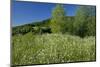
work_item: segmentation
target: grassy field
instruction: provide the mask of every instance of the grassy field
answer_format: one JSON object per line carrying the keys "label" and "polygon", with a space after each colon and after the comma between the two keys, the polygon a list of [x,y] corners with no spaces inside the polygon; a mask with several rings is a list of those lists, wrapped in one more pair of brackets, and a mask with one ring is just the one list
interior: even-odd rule
{"label": "grassy field", "polygon": [[51,34],[35,35],[31,34],[33,33],[29,33],[25,35],[19,35],[19,36],[17,35],[12,37],[12,64],[17,65],[35,64],[42,64],[59,63],[67,62],[84,61],[94,61],[96,60],[95,55],[96,57],[95,52],[95,37],[92,36],[90,37],[81,38],[77,36],[57,34]]}

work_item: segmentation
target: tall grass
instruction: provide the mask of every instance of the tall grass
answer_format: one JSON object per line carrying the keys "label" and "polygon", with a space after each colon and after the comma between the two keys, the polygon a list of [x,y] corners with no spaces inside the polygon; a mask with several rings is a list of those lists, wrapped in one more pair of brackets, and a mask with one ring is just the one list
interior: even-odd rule
{"label": "tall grass", "polygon": [[94,61],[96,60],[95,55],[95,37],[91,36],[91,37],[82,38],[75,36],[69,35],[55,34],[51,34],[35,35],[31,34],[33,33],[28,33],[28,34],[21,36],[14,36],[12,39],[12,64],[17,65],[35,64],[42,64],[59,63],[68,62],[85,61]]}

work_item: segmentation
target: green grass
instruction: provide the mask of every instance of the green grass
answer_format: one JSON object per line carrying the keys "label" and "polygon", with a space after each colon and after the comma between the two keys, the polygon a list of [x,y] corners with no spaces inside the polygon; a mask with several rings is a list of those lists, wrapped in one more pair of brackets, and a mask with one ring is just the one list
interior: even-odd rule
{"label": "green grass", "polygon": [[21,36],[23,35],[19,36],[13,36],[12,39],[12,64],[17,65],[35,64],[42,64],[59,63],[67,62],[84,61],[94,61],[96,60],[95,49],[96,48],[95,45],[95,37],[92,36],[90,37],[81,38],[77,36],[57,34],[51,34],[35,35],[31,34],[33,33],[28,33],[28,34]]}

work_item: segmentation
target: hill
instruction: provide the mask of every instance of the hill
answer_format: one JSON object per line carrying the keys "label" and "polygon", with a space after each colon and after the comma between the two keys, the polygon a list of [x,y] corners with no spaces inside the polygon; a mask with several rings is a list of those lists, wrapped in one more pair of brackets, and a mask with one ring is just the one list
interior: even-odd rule
{"label": "hill", "polygon": [[[27,33],[31,31],[32,29],[32,27],[39,26],[40,27],[44,27],[49,26],[49,23],[51,19],[50,18],[39,22],[34,22],[26,24],[13,27],[12,28],[12,35],[15,35],[20,33],[21,34]],[[69,23],[73,22],[74,18],[73,16],[66,16],[65,18],[69,20],[70,22]]]}

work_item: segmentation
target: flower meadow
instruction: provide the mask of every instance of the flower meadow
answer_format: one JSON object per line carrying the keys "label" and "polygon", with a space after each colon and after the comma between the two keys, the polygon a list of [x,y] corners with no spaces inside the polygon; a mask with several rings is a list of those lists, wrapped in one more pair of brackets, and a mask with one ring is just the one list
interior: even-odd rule
{"label": "flower meadow", "polygon": [[30,32],[31,33],[28,33],[24,35],[16,35],[12,37],[12,50],[11,48],[12,52],[12,65],[21,65],[34,64],[32,65],[39,64],[44,64],[61,63],[75,62],[88,61],[95,61],[96,59],[96,47],[95,36],[89,36],[84,38],[80,38],[82,37],[66,34],[50,34],[34,35],[34,34]]}

